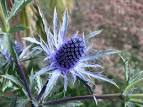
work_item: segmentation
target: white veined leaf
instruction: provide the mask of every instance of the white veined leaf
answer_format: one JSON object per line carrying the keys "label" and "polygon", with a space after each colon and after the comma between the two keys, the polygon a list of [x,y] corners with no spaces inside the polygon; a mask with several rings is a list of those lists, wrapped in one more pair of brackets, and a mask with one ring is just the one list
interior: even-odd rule
{"label": "white veined leaf", "polygon": [[131,102],[127,101],[129,102],[125,102],[125,107],[135,107],[135,104]]}
{"label": "white veined leaf", "polygon": [[2,77],[9,80],[22,87],[23,87],[22,82],[18,79],[12,75],[6,74],[4,75],[0,75]]}
{"label": "white veined leaf", "polygon": [[0,89],[4,92],[7,88],[12,87],[13,87],[13,85],[11,81],[5,81],[3,87],[2,85],[2,89]]}
{"label": "white veined leaf", "polygon": [[42,89],[43,83],[42,84],[42,79],[40,77],[36,77],[37,87],[38,90],[36,90],[40,92],[40,89]]}
{"label": "white veined leaf", "polygon": [[[131,77],[130,75],[129,84],[131,84],[135,81],[139,80],[139,79],[143,78],[143,71],[138,71],[134,70],[136,71],[129,71],[133,73]],[[133,69],[132,68],[132,70],[133,70]],[[131,74],[131,73],[130,72],[130,74]]]}
{"label": "white veined leaf", "polygon": [[16,107],[26,107],[29,102],[29,99],[23,99],[17,98],[16,103]]}
{"label": "white veined leaf", "polygon": [[134,89],[135,85],[136,85],[143,82],[143,78],[139,79],[129,84],[125,89],[123,93],[125,95],[127,95],[130,91],[130,89],[131,91],[133,87]]}
{"label": "white veined leaf", "polygon": [[17,85],[19,85],[22,89],[25,94],[27,94],[27,92],[24,87],[21,80],[20,80],[12,75],[6,74],[4,75],[0,75],[2,77],[11,81]]}

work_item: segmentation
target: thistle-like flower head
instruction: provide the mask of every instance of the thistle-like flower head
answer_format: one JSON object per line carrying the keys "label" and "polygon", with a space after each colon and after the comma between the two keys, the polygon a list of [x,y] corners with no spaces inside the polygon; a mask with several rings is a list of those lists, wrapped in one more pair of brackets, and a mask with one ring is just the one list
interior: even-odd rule
{"label": "thistle-like flower head", "polygon": [[[12,46],[14,50],[16,55],[17,55],[19,60],[21,60],[29,56],[30,54],[26,52],[29,50],[30,46],[28,46],[25,48],[24,48],[22,43],[17,41],[16,40],[13,44],[12,42]],[[6,49],[3,42],[6,42],[2,39],[4,38],[1,38],[0,43],[1,44],[0,49],[0,55],[5,59],[6,63],[11,64],[12,64],[13,60],[13,58],[11,54],[11,52],[10,54],[7,48]]]}
{"label": "thistle-like flower head", "polygon": [[73,36],[69,39],[66,38],[68,26],[68,14],[66,10],[63,17],[63,21],[61,25],[58,25],[58,19],[57,14],[55,9],[53,20],[53,31],[50,31],[50,30],[46,21],[41,12],[40,13],[43,20],[43,23],[44,25],[47,38],[47,39],[46,43],[39,35],[40,39],[40,40],[35,39],[34,37],[30,37],[24,38],[26,40],[36,44],[41,47],[41,48],[45,53],[45,60],[50,62],[50,64],[42,68],[40,71],[36,72],[33,78],[35,78],[49,71],[51,71],[52,72],[50,76],[49,83],[48,81],[47,87],[45,93],[43,97],[46,97],[51,91],[54,85],[60,76],[62,76],[64,79],[64,89],[66,92],[68,84],[70,78],[68,78],[68,74],[72,74],[71,75],[73,79],[73,83],[76,81],[77,77],[84,81],[88,84],[89,83],[94,83],[93,78],[106,81],[116,85],[115,82],[107,78],[99,73],[94,73],[90,71],[87,71],[86,67],[93,67],[91,68],[101,67],[100,65],[96,64],[90,64],[89,61],[98,59],[100,57],[107,54],[115,53],[113,50],[105,51],[105,53],[101,51],[97,51],[92,55],[90,55],[88,54],[90,49],[89,42],[89,38],[90,40],[93,36],[94,37],[101,32],[101,30],[92,32],[87,35],[80,35],[77,33],[73,34]]}
{"label": "thistle-like flower head", "polygon": [[85,44],[82,38],[78,37],[74,38],[73,38],[67,41],[65,42],[67,43],[63,43],[55,53],[53,57],[54,66],[58,69],[64,73],[68,72],[71,69],[79,62],[80,58],[84,55],[85,49]]}

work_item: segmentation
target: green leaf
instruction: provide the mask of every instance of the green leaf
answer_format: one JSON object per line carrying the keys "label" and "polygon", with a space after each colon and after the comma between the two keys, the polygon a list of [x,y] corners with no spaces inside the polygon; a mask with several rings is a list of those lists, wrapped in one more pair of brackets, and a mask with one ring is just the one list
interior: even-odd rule
{"label": "green leaf", "polygon": [[143,78],[143,71],[138,70],[140,71],[132,69],[130,71],[130,75],[129,84],[134,82],[135,81],[136,81]]}
{"label": "green leaf", "polygon": [[128,98],[141,99],[143,99],[143,94],[141,93],[137,94],[134,94],[128,95]]}
{"label": "green leaf", "polygon": [[16,96],[0,96],[0,107],[28,107],[26,106],[29,101],[28,99],[20,98]]}
{"label": "green leaf", "polygon": [[118,55],[120,56],[124,63],[124,64],[125,78],[127,85],[128,83],[130,78],[129,77],[129,63],[127,57],[128,56],[124,54],[126,53],[119,53]]}
{"label": "green leaf", "polygon": [[3,81],[2,90],[4,92],[8,89],[14,86],[13,85],[10,81]]}
{"label": "green leaf", "polygon": [[0,6],[4,15],[5,18],[9,17],[8,16],[8,11],[6,3],[6,0],[0,0]]}
{"label": "green leaf", "polygon": [[9,21],[13,16],[15,16],[17,12],[25,6],[30,2],[33,0],[14,0],[14,3],[10,12],[10,14],[8,18]]}
{"label": "green leaf", "polygon": [[125,103],[125,107],[136,107],[134,103],[132,102],[128,102],[130,101],[126,102]]}
{"label": "green leaf", "polygon": [[17,97],[12,97],[0,96],[0,107],[11,107],[11,104],[15,102],[17,100],[15,98]]}
{"label": "green leaf", "polygon": [[4,75],[0,75],[2,77],[9,80],[22,87],[23,87],[22,82],[12,75],[6,74]]}
{"label": "green leaf", "polygon": [[17,25],[14,27],[10,28],[10,29],[9,33],[18,32],[22,31],[27,29],[28,28],[23,25]]}
{"label": "green leaf", "polygon": [[143,100],[135,99],[130,99],[130,101],[136,104],[138,104],[143,105]]}
{"label": "green leaf", "polygon": [[27,99],[18,99],[17,97],[17,102],[16,107],[27,107],[27,105],[29,102],[29,100]]}
{"label": "green leaf", "polygon": [[135,87],[135,85],[139,84],[139,83],[143,82],[143,78],[140,79],[135,81],[134,81],[127,86],[123,93],[123,95],[127,95],[130,91],[131,90]]}

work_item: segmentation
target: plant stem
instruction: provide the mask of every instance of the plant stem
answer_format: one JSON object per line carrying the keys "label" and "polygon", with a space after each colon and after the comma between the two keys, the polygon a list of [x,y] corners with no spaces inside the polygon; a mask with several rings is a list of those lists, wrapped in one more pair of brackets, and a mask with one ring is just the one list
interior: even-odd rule
{"label": "plant stem", "polygon": [[0,3],[0,17],[2,25],[2,31],[8,33],[10,28],[9,23],[7,19],[4,14],[1,2]]}
{"label": "plant stem", "polygon": [[24,86],[27,92],[30,99],[32,99],[31,91],[30,91],[29,87],[25,74],[21,63],[16,60],[15,61],[17,67],[17,71],[20,76],[20,77],[22,80]]}
{"label": "plant stem", "polygon": [[69,97],[61,99],[57,99],[46,101],[48,102],[43,103],[43,105],[56,105],[66,103],[70,101],[83,100],[92,100],[94,96],[97,98],[95,99],[105,99],[109,100],[114,99],[121,99],[122,101],[123,97],[121,93],[116,93],[118,94],[110,94],[98,95],[91,95],[79,96]]}

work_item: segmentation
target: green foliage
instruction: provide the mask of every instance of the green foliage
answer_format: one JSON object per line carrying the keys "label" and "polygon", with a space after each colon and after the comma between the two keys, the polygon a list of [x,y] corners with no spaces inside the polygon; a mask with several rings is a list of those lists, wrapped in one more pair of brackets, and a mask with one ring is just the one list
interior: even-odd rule
{"label": "green foliage", "polygon": [[0,99],[0,106],[3,107],[27,107],[27,103],[29,100],[28,99],[20,98],[16,96],[11,96],[5,97],[7,96],[1,96]]}
{"label": "green foliage", "polygon": [[11,33],[23,31],[27,29],[28,28],[23,25],[17,25],[14,27],[10,28],[9,34],[10,33]]}
{"label": "green foliage", "polygon": [[7,18],[9,15],[8,9],[7,5],[6,0],[0,0],[0,3],[2,11],[0,12],[3,12],[5,18]]}
{"label": "green foliage", "polygon": [[9,15],[8,20],[9,20],[14,16],[15,16],[18,11],[25,6],[30,2],[33,0],[14,0],[14,2],[11,10]]}
{"label": "green foliage", "polygon": [[141,102],[143,101],[142,99],[143,97],[142,92],[143,94],[143,89],[141,83],[142,85],[143,79],[143,71],[129,67],[129,63],[127,59],[127,57],[125,53],[121,53],[123,54],[120,54],[120,56],[122,59],[124,63],[125,79],[125,81],[124,86],[126,86],[122,89],[123,93],[123,96],[125,96],[125,102],[126,100],[125,106],[127,107],[131,107],[131,106],[135,107],[139,105],[141,106],[142,104]]}
{"label": "green foliage", "polygon": [[12,7],[10,10],[10,12],[8,8],[9,8],[6,0],[1,0],[0,3],[1,3],[2,11],[3,12],[6,19],[8,21],[14,16],[16,15],[18,11],[19,11],[30,2],[33,0],[14,0],[14,4],[13,2]]}
{"label": "green foliage", "polygon": [[[25,30],[29,30],[30,26],[27,25],[28,21],[22,24],[20,23],[14,26],[10,23],[20,10],[25,9],[32,0],[16,0],[12,3],[12,7],[8,7],[8,3],[7,0],[0,0],[0,18],[1,22],[0,41],[0,51],[7,50],[11,57],[13,62],[9,64],[5,57],[0,53],[0,107],[31,107],[32,104],[37,105],[35,106],[41,105],[45,102],[50,100],[63,98],[66,96],[79,96],[88,94],[96,90],[93,86],[85,81],[79,79],[73,86],[72,81],[68,88],[66,94],[63,90],[63,84],[62,80],[58,78],[59,74],[55,72],[53,77],[50,81],[51,83],[46,90],[46,94],[44,96],[45,99],[40,102],[36,101],[36,97],[39,93],[46,81],[51,76],[48,68],[44,68],[40,70],[39,69],[44,66],[42,62],[45,60],[42,56],[44,55],[40,47],[35,47],[35,44],[39,45],[42,43],[33,38],[28,37],[23,39],[35,43],[31,45],[27,46],[25,50],[19,56],[16,52],[16,49],[14,49],[14,39],[13,35],[17,33],[21,33],[21,31],[26,32]],[[118,87],[114,87],[106,83],[102,83],[101,81],[94,81],[98,84],[101,84],[103,87],[103,93],[121,93],[122,98],[111,101],[109,99],[108,101],[100,100],[98,101],[98,105],[96,105],[94,100],[88,101],[71,101],[58,105],[58,107],[74,107],[78,106],[83,107],[91,107],[95,106],[106,107],[124,107],[122,106],[129,107],[143,107],[143,89],[142,85],[143,81],[143,72],[139,66],[134,66],[140,64],[140,60],[137,58],[124,52],[116,51],[118,50],[108,49],[110,50],[99,51],[95,51],[95,54],[92,56],[88,56],[83,60],[99,60],[101,57],[106,56],[113,54],[118,54],[122,60],[119,64],[123,64],[124,68],[124,79],[120,79],[113,76],[111,78],[117,81],[117,85],[115,82],[108,78],[110,75],[107,77],[100,75],[95,75],[91,72],[87,75],[92,77],[97,79],[106,81]],[[37,4],[32,5],[31,10],[36,16],[37,20],[36,25],[38,31],[34,34],[41,32],[42,36],[45,36],[44,28],[47,24],[41,15],[37,9],[36,5],[43,9],[49,9],[41,13],[47,12],[45,13],[50,15],[47,11],[51,11],[52,14],[54,9],[57,5],[57,11],[63,12],[64,8],[63,6],[65,1],[54,0],[42,1],[42,0]],[[85,35],[88,36],[88,39],[93,38],[97,34],[101,32],[101,30],[95,31]],[[53,91],[52,89],[54,87],[55,80],[58,80],[58,86],[57,84]],[[23,16],[25,19],[28,18],[26,12],[24,12]],[[67,22],[64,21],[63,25],[67,26]],[[44,3],[47,6],[42,7]],[[54,93],[50,93],[51,89]],[[54,29],[54,33],[57,31]],[[28,20],[33,20],[32,18]],[[55,17],[55,22],[57,20]],[[44,43],[46,41],[41,41]],[[30,97],[29,92],[31,95]]]}

